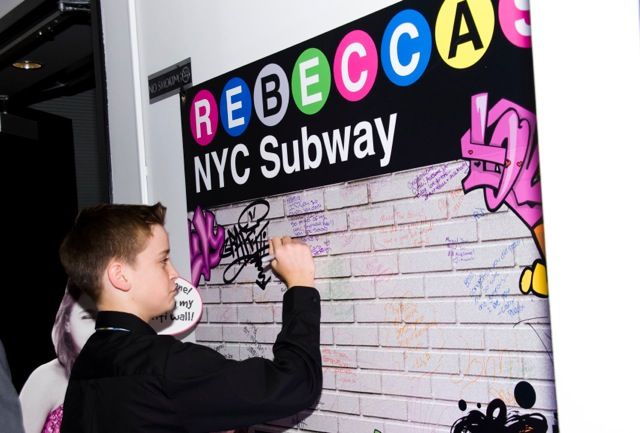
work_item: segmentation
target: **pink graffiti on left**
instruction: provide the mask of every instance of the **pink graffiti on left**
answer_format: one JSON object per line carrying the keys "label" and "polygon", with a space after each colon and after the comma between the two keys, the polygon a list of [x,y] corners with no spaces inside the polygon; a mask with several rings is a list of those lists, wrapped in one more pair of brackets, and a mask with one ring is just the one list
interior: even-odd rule
{"label": "pink graffiti on left", "polygon": [[197,286],[202,275],[206,281],[210,280],[210,270],[218,266],[221,261],[225,236],[225,229],[216,223],[215,216],[211,211],[203,210],[199,207],[197,207],[190,222],[190,252],[192,284]]}
{"label": "pink graffiti on left", "polygon": [[[462,157],[470,161],[469,173],[462,183],[465,192],[479,188],[484,188],[486,205],[490,211],[495,211],[505,202],[531,230],[542,221],[541,189],[538,177],[539,159],[537,145],[534,141],[534,133],[536,126],[536,118],[535,114],[508,100],[502,99],[488,111],[488,93],[481,93],[473,96],[471,102],[471,128],[461,137]],[[488,127],[493,127],[493,132],[488,141],[486,136]]]}

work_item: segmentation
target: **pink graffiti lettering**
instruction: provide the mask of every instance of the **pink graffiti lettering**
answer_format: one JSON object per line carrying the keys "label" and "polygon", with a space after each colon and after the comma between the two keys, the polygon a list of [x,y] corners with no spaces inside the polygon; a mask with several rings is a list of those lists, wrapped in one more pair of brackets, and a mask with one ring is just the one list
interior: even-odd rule
{"label": "pink graffiti lettering", "polygon": [[[461,137],[462,157],[470,161],[469,173],[462,183],[465,193],[478,188],[485,188],[485,200],[489,211],[495,211],[505,202],[531,229],[542,221],[541,193],[538,170],[539,166],[538,144],[534,142],[534,133],[536,126],[536,115],[512,102],[502,99],[487,112],[488,93],[473,95],[471,106],[471,128]],[[493,133],[487,144],[486,139],[487,128],[493,126]]]}
{"label": "pink graffiti lettering", "polygon": [[206,281],[210,279],[210,270],[216,267],[220,263],[223,250],[223,246],[225,238],[225,231],[224,227],[217,225],[215,219],[215,215],[211,212],[207,210],[203,211],[198,206],[194,212],[193,218],[190,222],[190,249],[191,269],[192,283],[197,286],[202,275]]}

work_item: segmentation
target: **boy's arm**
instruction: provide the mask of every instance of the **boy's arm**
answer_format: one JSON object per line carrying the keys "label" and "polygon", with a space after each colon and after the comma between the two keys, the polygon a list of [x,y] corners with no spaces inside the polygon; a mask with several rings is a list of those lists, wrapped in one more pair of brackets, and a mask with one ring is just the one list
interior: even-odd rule
{"label": "boy's arm", "polygon": [[319,346],[320,311],[320,296],[312,286],[314,273],[313,260],[307,246],[287,238],[276,238],[270,242],[270,252],[274,258],[272,267],[289,288],[283,297],[282,328],[273,347],[274,359],[252,358],[242,361],[227,360],[217,352],[204,346],[176,342],[167,360],[166,375],[167,391],[189,431],[214,431],[247,426],[292,415],[312,405],[320,394],[322,386],[322,370]]}

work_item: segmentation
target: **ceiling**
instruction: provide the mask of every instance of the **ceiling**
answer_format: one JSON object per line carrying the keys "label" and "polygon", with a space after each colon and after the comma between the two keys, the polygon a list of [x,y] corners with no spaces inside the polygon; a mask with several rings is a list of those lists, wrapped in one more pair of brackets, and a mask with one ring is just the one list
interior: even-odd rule
{"label": "ceiling", "polygon": [[[0,18],[0,100],[5,100],[3,109],[11,111],[42,101],[65,95],[70,95],[95,87],[93,48],[93,36],[89,0],[25,0]],[[12,66],[15,61],[30,60],[43,64],[43,68],[28,70],[18,69]]]}

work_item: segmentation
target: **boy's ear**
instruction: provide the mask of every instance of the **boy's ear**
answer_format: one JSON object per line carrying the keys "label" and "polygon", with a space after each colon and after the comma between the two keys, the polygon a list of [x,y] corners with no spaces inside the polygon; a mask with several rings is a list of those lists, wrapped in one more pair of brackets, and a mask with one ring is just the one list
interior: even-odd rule
{"label": "boy's ear", "polygon": [[126,270],[127,268],[126,264],[118,260],[112,260],[108,265],[106,270],[108,279],[112,286],[120,290],[125,291],[129,291],[131,288],[131,283],[128,279]]}

